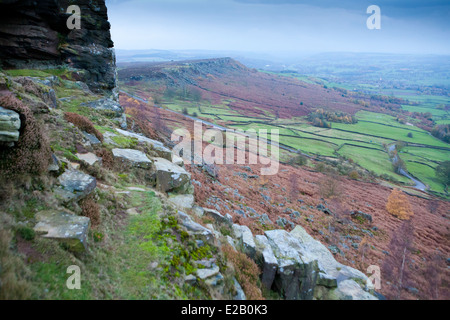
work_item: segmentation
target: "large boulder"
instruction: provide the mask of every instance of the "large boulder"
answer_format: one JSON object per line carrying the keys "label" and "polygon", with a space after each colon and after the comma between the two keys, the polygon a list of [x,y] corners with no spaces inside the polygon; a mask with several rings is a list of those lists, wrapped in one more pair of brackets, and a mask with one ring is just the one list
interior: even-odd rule
{"label": "large boulder", "polygon": [[122,149],[116,148],[112,150],[112,152],[114,157],[125,163],[131,164],[132,166],[147,169],[151,167],[152,161],[148,158],[146,154],[138,150],[132,149]]}
{"label": "large boulder", "polygon": [[306,254],[301,254],[302,247],[300,242],[294,237],[284,230],[272,230],[264,232],[273,251],[278,263],[278,269],[275,278],[274,285],[277,291],[283,294],[286,299],[291,300],[308,300],[313,299],[313,295],[319,272],[317,262],[312,255]]}
{"label": "large boulder", "polygon": [[[318,296],[315,297],[328,299],[341,298],[358,300],[363,298],[377,299],[371,294],[373,286],[368,277],[358,270],[342,264],[336,261],[332,253],[321,243],[312,237],[301,226],[297,226],[291,231],[290,235],[297,239],[299,244],[298,251],[300,255],[310,257],[317,260],[320,271],[319,278],[316,285],[329,288],[338,287],[330,291],[334,293],[323,294],[323,290],[317,288]],[[351,283],[347,281],[352,281]]]}
{"label": "large boulder", "polygon": [[275,277],[278,266],[278,262],[274,254],[272,249],[266,236],[262,235],[256,235],[255,240],[257,256],[257,262],[260,266],[262,270],[262,275],[261,279],[262,283],[267,289],[271,289]]}
{"label": "large boulder", "polygon": [[60,185],[55,191],[56,194],[61,197],[64,202],[77,201],[81,200],[92,192],[96,187],[96,178],[77,170],[70,169],[65,171],[58,179]]}
{"label": "large boulder", "polygon": [[116,117],[121,117],[123,113],[123,109],[121,105],[117,102],[111,99],[106,98],[102,98],[94,101],[88,102],[81,104],[83,106],[87,106],[87,107],[102,111],[109,111],[114,113]]}
{"label": "large boulder", "polygon": [[189,189],[191,185],[191,176],[185,169],[174,164],[170,161],[166,159],[162,158],[153,158],[155,170],[156,181],[156,185],[157,189],[163,192],[171,192],[186,193]]}
{"label": "large boulder", "polygon": [[76,252],[81,252],[87,250],[87,237],[90,225],[90,218],[79,216],[65,212],[57,211],[43,211],[36,214],[37,223],[34,228],[35,232],[43,237],[57,240],[67,246],[69,250]]}
{"label": "large boulder", "polygon": [[21,126],[20,116],[17,112],[4,108],[0,106],[0,142],[17,142],[19,139],[19,130]]}

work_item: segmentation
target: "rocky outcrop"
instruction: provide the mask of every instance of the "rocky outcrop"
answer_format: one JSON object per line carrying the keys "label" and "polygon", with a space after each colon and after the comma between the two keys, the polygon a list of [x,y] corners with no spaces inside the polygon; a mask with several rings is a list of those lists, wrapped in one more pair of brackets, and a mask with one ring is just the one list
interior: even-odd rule
{"label": "rocky outcrop", "polygon": [[238,247],[251,258],[254,259],[256,258],[256,247],[254,239],[251,230],[246,226],[242,226],[237,224],[233,224],[232,228],[234,236],[238,241]]}
{"label": "rocky outcrop", "polygon": [[260,266],[262,266],[262,274],[261,281],[264,287],[270,290],[271,287],[275,278],[276,273],[278,266],[278,262],[275,256],[266,236],[262,235],[256,235],[255,238],[256,247],[257,255],[257,261]]}
{"label": "rocky outcrop", "polygon": [[109,111],[115,114],[116,117],[121,117],[123,113],[123,109],[121,105],[117,102],[111,99],[107,99],[104,98],[90,102],[80,104],[82,105],[80,106],[86,106],[96,110]]}
{"label": "rocky outcrop", "polygon": [[[124,130],[118,129],[116,129],[117,132],[124,136],[128,137],[135,138],[140,142],[148,144],[152,149],[158,156],[167,160],[172,161],[173,155],[172,151],[164,146],[164,144],[160,142],[135,133]],[[175,163],[178,164],[179,166],[179,163]]]}
{"label": "rocky outcrop", "polygon": [[170,161],[166,159],[162,158],[153,158],[154,162],[156,181],[156,186],[158,190],[165,192],[170,192],[168,191],[183,193],[187,193],[187,192],[191,185],[191,175],[183,168],[174,164]]}
{"label": "rocky outcrop", "polygon": [[[34,1],[29,0],[8,0],[0,2],[0,61],[3,68],[24,68],[50,66],[66,66],[79,69],[79,72],[74,72],[74,76],[87,83],[93,91],[108,91],[117,99],[115,59],[106,8],[104,0],[80,0],[75,3],[65,0]],[[81,29],[70,30],[67,26],[67,21],[71,14],[66,13],[70,4],[75,4],[79,6],[81,11]]]}
{"label": "rocky outcrop", "polygon": [[78,216],[66,212],[54,211],[43,211],[36,214],[37,223],[34,228],[35,232],[43,237],[57,240],[67,246],[70,251],[81,252],[87,250],[87,238],[90,225],[90,218]]}
{"label": "rocky outcrop", "polygon": [[178,217],[182,225],[189,231],[194,235],[210,243],[214,243],[214,236],[212,232],[210,230],[195,222],[185,213],[181,211],[178,211]]}
{"label": "rocky outcrop", "polygon": [[17,112],[4,108],[0,106],[0,142],[17,142],[19,139],[19,132],[21,125],[20,116]]}

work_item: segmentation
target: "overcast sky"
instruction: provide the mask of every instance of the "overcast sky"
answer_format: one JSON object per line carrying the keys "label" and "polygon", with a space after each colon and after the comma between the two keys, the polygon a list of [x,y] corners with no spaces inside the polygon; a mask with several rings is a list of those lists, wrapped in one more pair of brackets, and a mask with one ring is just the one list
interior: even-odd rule
{"label": "overcast sky", "polygon": [[[274,53],[281,52],[304,53],[321,52],[369,52],[450,54],[450,1],[436,0],[421,1],[413,0],[278,0],[106,0],[113,40],[117,49],[212,50],[246,51]],[[373,4],[381,8],[381,30],[368,30],[365,23],[370,14],[366,13],[367,7]]]}

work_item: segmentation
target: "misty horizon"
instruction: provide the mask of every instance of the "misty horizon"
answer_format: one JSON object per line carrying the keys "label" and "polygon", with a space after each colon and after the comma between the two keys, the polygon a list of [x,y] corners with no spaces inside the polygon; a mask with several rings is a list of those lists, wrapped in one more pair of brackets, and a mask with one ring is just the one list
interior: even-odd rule
{"label": "misty horizon", "polygon": [[[447,2],[434,0],[423,3],[419,1],[354,1],[348,0],[336,3],[326,0],[321,0],[311,4],[304,0],[285,0],[281,1],[265,0],[219,0],[212,3],[204,0],[183,1],[179,0],[156,0],[152,1],[134,0],[107,0],[109,17],[112,26],[111,33],[116,49],[125,50],[211,51],[216,52],[256,53],[277,56],[287,56],[299,54],[312,54],[334,52],[361,53],[429,54],[446,55],[450,54],[450,44],[448,37],[450,6]],[[381,7],[381,30],[369,30],[365,24],[371,14],[366,13],[367,7],[372,4]]]}

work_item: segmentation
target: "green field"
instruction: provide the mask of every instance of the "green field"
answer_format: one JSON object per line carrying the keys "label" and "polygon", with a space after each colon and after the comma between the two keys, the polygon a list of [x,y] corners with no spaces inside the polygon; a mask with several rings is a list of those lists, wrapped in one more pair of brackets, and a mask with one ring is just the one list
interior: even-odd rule
{"label": "green field", "polygon": [[[241,130],[256,129],[279,130],[281,145],[316,156],[335,157],[343,156],[351,159],[360,166],[378,175],[386,175],[399,182],[407,184],[411,183],[409,179],[394,172],[385,145],[400,141],[421,145],[421,147],[408,146],[403,149],[399,156],[405,161],[406,169],[414,176],[426,184],[433,191],[444,193],[444,186],[435,178],[434,169],[440,162],[450,159],[450,145],[432,136],[426,131],[411,124],[400,124],[395,117],[389,115],[365,111],[360,111],[355,115],[359,122],[355,124],[332,123],[332,128],[321,128],[310,125],[305,118],[285,119],[276,119],[270,120],[266,114],[260,117],[250,117],[242,115],[228,107],[227,102],[220,105],[206,105],[202,103],[194,105],[188,102],[180,101],[175,101],[164,106],[180,113],[185,107],[190,115],[195,111],[198,116],[212,122],[220,120],[229,122],[228,127]],[[449,148],[449,151],[432,148]],[[408,133],[412,133],[412,137],[408,137]],[[442,115],[442,111],[435,114]]]}
{"label": "green field", "polygon": [[[428,132],[414,125],[417,120],[413,118],[407,118],[407,124],[399,124],[396,117],[386,114],[364,111],[359,111],[355,115],[358,120],[357,124],[332,123],[330,128],[323,128],[312,126],[305,117],[299,117],[288,119],[278,119],[273,115],[265,110],[258,110],[261,115],[251,115],[245,114],[238,109],[229,107],[234,101],[227,99],[222,100],[220,104],[212,104],[207,100],[194,101],[184,98],[166,98],[161,105],[165,108],[178,112],[184,112],[213,123],[220,124],[227,123],[227,127],[241,130],[256,129],[278,130],[280,135],[280,145],[295,150],[317,157],[340,158],[350,159],[361,167],[379,176],[388,177],[394,181],[408,185],[412,184],[410,179],[395,173],[385,146],[400,141],[411,144],[404,147],[399,155],[405,163],[406,169],[414,176],[426,184],[431,191],[443,193],[444,187],[435,176],[434,169],[439,163],[450,159],[450,145],[434,137]],[[406,110],[414,112],[430,112],[437,123],[450,123],[449,112],[442,107],[443,104],[450,104],[450,97],[423,95],[417,95],[414,91],[406,89],[395,89],[395,95],[411,102],[402,106]],[[303,76],[296,74],[283,74],[282,76],[292,76],[309,83],[321,83],[328,86],[343,86],[315,78]],[[371,91],[377,88],[367,84],[363,89]]]}

